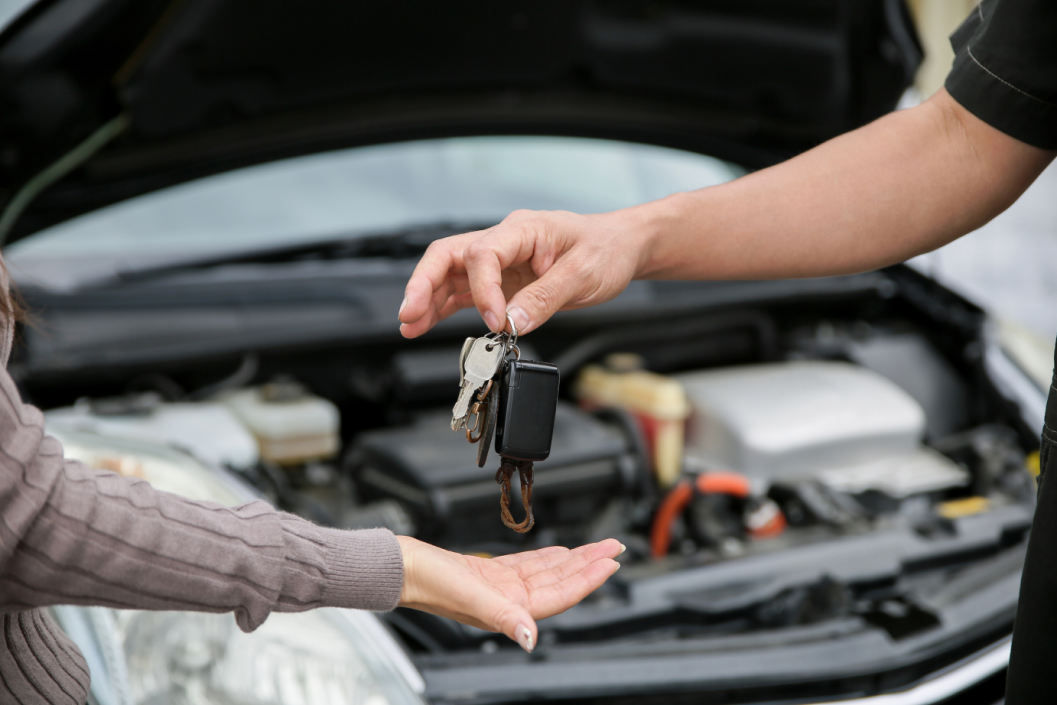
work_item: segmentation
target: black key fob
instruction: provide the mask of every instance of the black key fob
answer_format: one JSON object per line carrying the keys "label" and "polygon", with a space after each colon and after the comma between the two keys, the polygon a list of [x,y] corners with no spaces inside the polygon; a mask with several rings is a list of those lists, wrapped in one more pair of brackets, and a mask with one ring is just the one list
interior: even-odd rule
{"label": "black key fob", "polygon": [[547,363],[531,361],[513,360],[507,364],[500,381],[499,405],[495,441],[496,452],[504,458],[526,461],[543,461],[550,455],[560,378],[558,367]]}

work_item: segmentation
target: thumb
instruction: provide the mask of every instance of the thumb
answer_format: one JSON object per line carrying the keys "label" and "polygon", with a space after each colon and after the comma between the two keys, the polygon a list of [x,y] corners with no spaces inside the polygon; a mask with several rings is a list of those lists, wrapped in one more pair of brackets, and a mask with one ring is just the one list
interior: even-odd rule
{"label": "thumb", "polygon": [[585,283],[584,274],[570,264],[559,260],[545,275],[516,293],[510,300],[506,311],[517,327],[519,335],[539,327],[569,302],[581,296]]}
{"label": "thumb", "polygon": [[494,630],[503,633],[515,641],[527,652],[531,653],[536,646],[538,630],[536,624],[526,609],[511,601],[507,601],[506,607],[497,614],[493,624]]}
{"label": "thumb", "polygon": [[503,633],[516,642],[527,652],[531,652],[535,647],[537,635],[537,625],[527,609],[482,582],[477,590],[471,585],[459,595],[463,604],[460,611],[468,615],[488,630]]}

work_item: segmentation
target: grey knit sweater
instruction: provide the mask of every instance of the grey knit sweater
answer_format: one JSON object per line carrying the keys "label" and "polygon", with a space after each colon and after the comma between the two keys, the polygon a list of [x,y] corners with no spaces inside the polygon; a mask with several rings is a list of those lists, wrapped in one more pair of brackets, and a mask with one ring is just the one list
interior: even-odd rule
{"label": "grey knit sweater", "polygon": [[234,612],[239,627],[249,632],[261,625],[272,611],[295,612],[323,606],[390,611],[398,601],[403,579],[402,556],[396,539],[388,530],[343,531],[323,528],[257,501],[234,508],[186,499],[154,489],[146,482],[90,469],[78,462],[65,460],[60,442],[44,434],[43,414],[23,402],[6,368],[13,328],[7,321],[0,332],[0,634],[0,703],[84,705],[90,676],[80,651],[41,607],[63,604],[110,606],[116,608]]}

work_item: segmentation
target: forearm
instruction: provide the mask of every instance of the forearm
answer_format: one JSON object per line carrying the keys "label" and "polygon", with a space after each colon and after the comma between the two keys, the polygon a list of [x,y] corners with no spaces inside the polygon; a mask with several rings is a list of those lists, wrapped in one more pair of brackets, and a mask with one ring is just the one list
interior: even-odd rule
{"label": "forearm", "polygon": [[345,532],[323,529],[257,501],[235,508],[189,500],[153,489],[148,483],[86,468],[82,464],[64,460],[61,444],[43,434],[43,417],[37,409],[22,404],[6,371],[0,371],[0,610],[7,611],[57,604],[79,604],[146,609],[175,609],[235,613],[240,626],[248,630],[260,625],[271,611],[297,611],[322,606],[388,609],[397,604],[404,571],[399,546],[389,532]]}
{"label": "forearm", "polygon": [[977,120],[942,91],[920,107],[894,113],[781,164],[717,187],[675,196],[613,215],[637,224],[647,242],[637,276],[641,278],[686,279],[752,279],[828,276],[876,269],[933,250],[982,225],[1013,203],[1053,158],[1055,154],[1021,143]]}
{"label": "forearm", "polygon": [[618,296],[632,279],[760,279],[827,276],[860,272],[896,263],[939,247],[982,225],[1013,203],[1057,154],[1017,141],[975,117],[942,90],[923,105],[888,116],[783,163],[728,183],[614,212],[584,216],[565,212],[516,211],[492,229],[445,238],[430,245],[409,281],[399,315],[404,336],[416,337],[460,309],[475,305],[491,330],[500,331],[508,314],[522,333],[531,332],[558,311],[597,305]]}

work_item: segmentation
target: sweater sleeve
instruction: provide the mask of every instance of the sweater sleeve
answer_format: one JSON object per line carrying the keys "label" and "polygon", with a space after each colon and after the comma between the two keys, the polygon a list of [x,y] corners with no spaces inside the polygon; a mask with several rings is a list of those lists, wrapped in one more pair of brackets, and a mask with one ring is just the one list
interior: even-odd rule
{"label": "sweater sleeve", "polygon": [[214,503],[195,501],[153,489],[147,482],[89,468],[78,462],[65,460],[60,442],[44,434],[43,413],[23,403],[7,370],[0,370],[0,611],[9,612],[57,604],[96,605],[132,609],[234,612],[240,628],[249,632],[262,624],[271,611],[292,612],[327,606],[387,611],[397,604],[403,581],[402,555],[395,537],[386,529],[347,531],[323,528],[258,501],[233,508]]}

